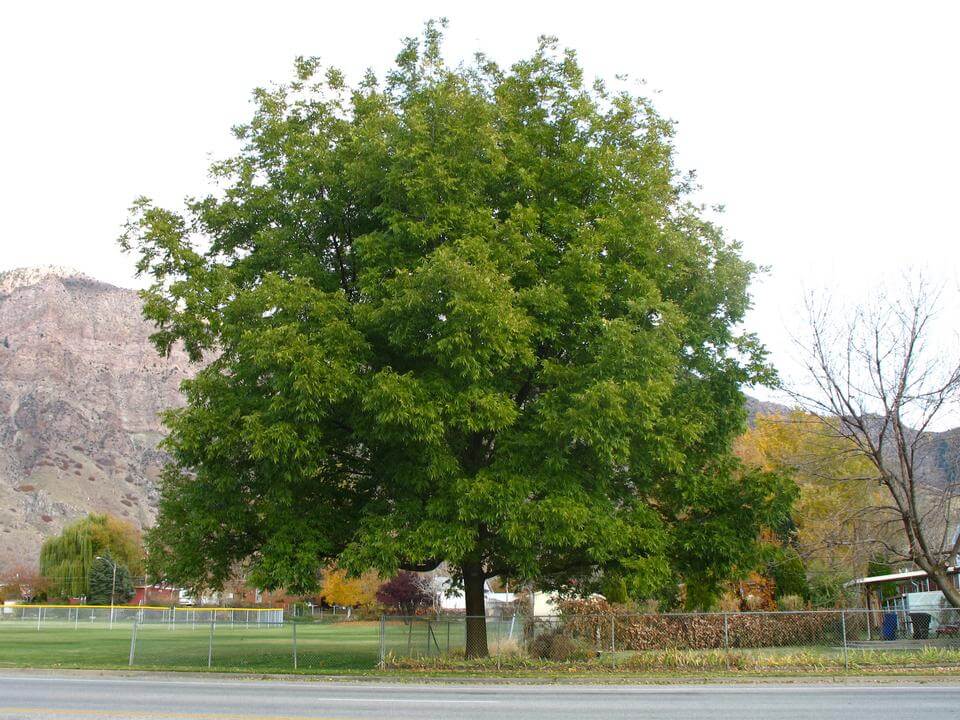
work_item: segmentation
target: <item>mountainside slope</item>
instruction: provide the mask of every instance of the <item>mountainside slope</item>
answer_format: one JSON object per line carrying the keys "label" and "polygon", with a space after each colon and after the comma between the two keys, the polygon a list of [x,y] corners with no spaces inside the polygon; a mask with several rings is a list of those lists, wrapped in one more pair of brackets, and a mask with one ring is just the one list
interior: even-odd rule
{"label": "mountainside slope", "polygon": [[178,384],[190,371],[186,354],[175,350],[168,359],[159,357],[148,339],[152,327],[140,317],[141,303],[135,291],[111,286],[60,268],[14,270],[0,275],[0,567],[36,561],[41,542],[69,522],[92,511],[105,511],[128,519],[138,526],[149,525],[155,514],[157,495],[155,481],[165,459],[156,449],[162,433],[158,412],[181,403]]}
{"label": "mountainside slope", "polygon": [[[960,480],[960,428],[953,428],[942,431],[927,431],[916,458],[917,476],[933,487],[943,488],[956,485]],[[748,395],[746,399],[747,419],[748,423],[752,428],[758,416],[783,415],[789,414],[792,409],[788,406],[773,402],[759,400]],[[893,442],[889,441],[886,446],[889,453],[895,453]],[[879,424],[882,418],[876,417],[876,433],[879,434]],[[896,457],[890,456],[890,461],[896,463]]]}

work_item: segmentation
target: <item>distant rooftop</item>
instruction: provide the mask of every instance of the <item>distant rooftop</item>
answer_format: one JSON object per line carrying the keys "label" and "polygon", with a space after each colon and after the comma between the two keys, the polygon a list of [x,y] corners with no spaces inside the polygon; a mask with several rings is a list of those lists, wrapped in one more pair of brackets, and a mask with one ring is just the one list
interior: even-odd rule
{"label": "distant rooftop", "polygon": [[[862,585],[868,585],[927,577],[927,573],[922,570],[913,570],[889,574],[858,578],[845,583],[846,587]],[[947,574],[956,574],[960,572],[960,568],[956,567],[947,567]]]}

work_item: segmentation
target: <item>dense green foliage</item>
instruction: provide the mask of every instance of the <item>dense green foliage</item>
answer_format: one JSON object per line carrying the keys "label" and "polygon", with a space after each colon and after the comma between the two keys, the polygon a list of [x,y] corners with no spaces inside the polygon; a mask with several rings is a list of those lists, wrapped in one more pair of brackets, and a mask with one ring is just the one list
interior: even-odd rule
{"label": "dense green foliage", "polygon": [[788,596],[797,596],[808,600],[810,592],[807,580],[807,572],[802,559],[796,549],[787,546],[776,548],[768,565],[770,577],[774,580],[777,597]]}
{"label": "dense green foliage", "polygon": [[89,577],[89,592],[87,598],[87,603],[92,605],[123,604],[133,598],[135,592],[130,573],[125,565],[116,562],[116,571],[114,575],[114,559],[107,554],[94,560]]}
{"label": "dense green foliage", "polygon": [[42,546],[40,556],[40,571],[49,584],[48,596],[62,598],[88,596],[90,589],[90,574],[98,555],[109,555],[137,576],[144,571],[144,553],[138,531],[129,523],[105,514],[92,514],[66,527],[59,535],[47,539]]}
{"label": "dense green foliage", "polygon": [[383,84],[371,74],[350,89],[339,72],[302,59],[292,84],[255,93],[256,114],[236,131],[245,146],[237,156],[213,166],[223,192],[190,202],[184,215],[139,200],[121,243],[139,254],[138,270],[155,281],[145,293],[145,315],[159,325],[154,340],[163,353],[177,341],[206,366],[184,386],[188,405],[167,415],[172,463],[163,479],[159,521],[148,542],[160,570],[177,581],[217,586],[243,561],[255,583],[296,591],[313,589],[321,567],[331,562],[355,570],[429,569],[446,560],[466,586],[468,610],[474,613],[483,578],[495,575],[557,586],[606,570],[623,579],[633,596],[685,581],[690,605],[706,605],[734,568],[752,564],[759,528],[782,521],[791,494],[775,475],[746,471],[731,454],[731,440],[745,427],[741,384],[770,379],[756,338],[734,331],[745,314],[752,267],[686,197],[689,188],[672,163],[671,127],[646,99],[585,84],[576,58],[545,39],[533,56],[505,70],[482,57],[469,67],[450,68],[442,60],[438,27],[430,24],[422,41],[409,40]]}
{"label": "dense green foliage", "polygon": [[[893,574],[895,571],[893,567],[889,562],[878,556],[869,561],[866,573],[867,576],[880,576]],[[898,583],[891,581],[892,582],[881,583],[875,586],[873,591],[878,592],[884,600],[894,597],[899,594],[899,587]]]}

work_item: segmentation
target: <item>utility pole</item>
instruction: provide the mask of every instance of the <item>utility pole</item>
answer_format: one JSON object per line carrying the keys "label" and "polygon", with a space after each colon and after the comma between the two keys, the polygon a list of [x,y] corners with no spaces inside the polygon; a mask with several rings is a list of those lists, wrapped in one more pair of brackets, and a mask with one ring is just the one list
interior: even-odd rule
{"label": "utility pole", "polygon": [[113,572],[112,575],[111,597],[110,610],[110,629],[112,629],[114,620],[115,590],[117,568],[117,564],[108,557],[97,556],[96,559],[105,561],[111,564]]}

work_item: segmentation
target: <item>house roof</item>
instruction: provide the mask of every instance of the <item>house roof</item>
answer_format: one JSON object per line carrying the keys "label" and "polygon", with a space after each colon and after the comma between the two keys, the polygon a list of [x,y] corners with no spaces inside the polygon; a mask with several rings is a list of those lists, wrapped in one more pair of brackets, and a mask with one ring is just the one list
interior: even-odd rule
{"label": "house roof", "polygon": [[[926,571],[919,570],[888,574],[858,578],[851,580],[844,584],[845,587],[861,585],[868,585],[927,577]],[[947,567],[947,574],[955,574],[960,572],[960,568],[956,567]]]}

